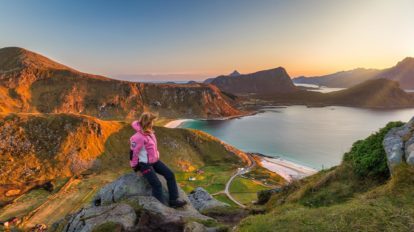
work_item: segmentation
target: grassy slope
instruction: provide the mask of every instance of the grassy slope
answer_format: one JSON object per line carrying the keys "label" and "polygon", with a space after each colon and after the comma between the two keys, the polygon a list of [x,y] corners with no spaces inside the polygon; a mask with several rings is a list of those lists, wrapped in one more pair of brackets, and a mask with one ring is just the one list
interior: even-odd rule
{"label": "grassy slope", "polygon": [[[33,190],[17,198],[10,204],[0,209],[0,221],[16,216],[20,218],[25,217],[25,226],[32,226],[37,223],[43,223],[50,224],[67,214],[73,212],[89,202],[92,196],[103,186],[123,174],[131,171],[129,167],[129,138],[134,132],[127,122],[104,121],[103,123],[109,127],[116,125],[116,130],[106,133],[106,140],[95,140],[95,146],[102,147],[103,152],[98,154],[95,167],[91,170],[87,170],[76,176],[59,175],[57,171],[51,180],[55,187],[53,191],[49,192],[42,189]],[[224,189],[224,184],[235,169],[244,163],[242,159],[236,155],[235,151],[226,147],[217,139],[204,133],[185,129],[172,129],[155,127],[162,160],[176,172],[179,183],[187,192],[191,191],[194,187],[201,186],[206,188],[211,192],[219,191]],[[45,115],[17,114],[13,116],[18,122],[35,119],[47,122],[53,122],[58,124],[63,120],[73,120],[78,123],[87,117],[71,115]],[[205,172],[199,182],[188,182],[183,176],[193,175],[193,172],[201,167]],[[41,127],[36,129],[36,134],[30,136],[47,136],[42,134],[46,129],[48,123],[37,123]],[[77,130],[76,137],[71,137],[75,143],[79,143],[78,138],[84,138],[89,132],[85,130]],[[6,166],[12,164],[6,162],[26,161],[18,159],[4,160]],[[51,166],[55,165],[59,166],[59,160],[53,160]],[[22,134],[23,138],[30,135]],[[47,152],[42,154],[47,156]]]}
{"label": "grassy slope", "polygon": [[[238,231],[412,231],[414,227],[414,167],[409,167],[405,165],[401,165],[390,180],[381,171],[381,165],[364,167],[371,172],[360,172],[365,160],[381,157],[384,153],[375,149],[388,128],[399,124],[393,124],[378,133],[371,136],[365,140],[355,143],[353,148],[345,157],[344,161],[340,166],[324,171],[298,182],[289,185],[283,192],[273,196],[266,206],[269,213],[261,215],[248,217],[238,227]],[[369,144],[373,149],[365,152],[364,146]]]}
{"label": "grassy slope", "polygon": [[230,187],[230,192],[233,197],[237,200],[243,204],[251,204],[253,200],[254,201],[257,200],[257,193],[258,191],[270,189],[270,187],[263,186],[263,185],[257,182],[252,181],[252,180],[240,177],[236,177],[232,183]]}
{"label": "grassy slope", "polygon": [[345,203],[315,208],[310,208],[298,203],[290,203],[277,207],[269,213],[264,215],[250,217],[242,222],[238,231],[345,231],[412,231],[414,228],[414,171],[413,167],[400,167],[397,175],[389,183],[373,188],[364,194],[360,194]]}

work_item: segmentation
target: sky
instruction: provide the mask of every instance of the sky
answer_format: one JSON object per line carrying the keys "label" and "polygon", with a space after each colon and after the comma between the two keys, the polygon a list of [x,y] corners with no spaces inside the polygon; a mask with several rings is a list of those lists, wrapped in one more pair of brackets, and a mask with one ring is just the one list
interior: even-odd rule
{"label": "sky", "polygon": [[386,68],[394,65],[407,56],[414,56],[414,0],[408,0],[257,0],[184,0],[168,1],[154,0],[140,1],[124,0],[120,1],[90,0],[0,0],[0,47],[17,46],[37,52],[64,64],[85,72],[121,78],[164,80],[200,80],[205,78],[230,73],[235,69],[243,74],[283,66],[292,77],[321,75],[359,67],[374,68]]}

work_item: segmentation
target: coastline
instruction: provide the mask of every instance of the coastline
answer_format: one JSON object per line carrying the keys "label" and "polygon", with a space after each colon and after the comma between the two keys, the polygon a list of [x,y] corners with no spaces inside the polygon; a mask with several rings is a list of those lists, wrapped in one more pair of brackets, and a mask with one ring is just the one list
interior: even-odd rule
{"label": "coastline", "polygon": [[247,116],[251,116],[256,114],[259,112],[254,111],[253,112],[249,112],[244,114],[240,114],[231,116],[214,118],[200,119],[179,119],[170,121],[163,125],[163,127],[170,128],[175,128],[179,127],[182,123],[189,121],[196,120],[227,120],[232,119],[239,118]]}
{"label": "coastline", "polygon": [[314,174],[318,172],[318,170],[290,161],[280,158],[272,157],[260,154],[255,153],[254,156],[257,157],[259,165],[279,175],[289,182],[303,178]]}
{"label": "coastline", "polygon": [[178,127],[185,122],[193,120],[191,119],[176,119],[178,120],[174,120],[169,122],[164,125],[164,127],[169,128],[176,128]]}
{"label": "coastline", "polygon": [[[309,167],[290,161],[286,160],[282,158],[272,157],[264,154],[243,152],[251,154],[258,165],[266,169],[279,175],[283,178],[288,182],[292,182],[292,181],[306,177],[314,174],[318,172],[318,170]],[[185,122],[193,120],[194,119],[179,119],[168,122],[163,127],[170,128],[177,128]],[[253,115],[259,112],[256,112],[244,115],[239,115],[235,116],[212,119],[210,120],[225,120],[247,116]]]}

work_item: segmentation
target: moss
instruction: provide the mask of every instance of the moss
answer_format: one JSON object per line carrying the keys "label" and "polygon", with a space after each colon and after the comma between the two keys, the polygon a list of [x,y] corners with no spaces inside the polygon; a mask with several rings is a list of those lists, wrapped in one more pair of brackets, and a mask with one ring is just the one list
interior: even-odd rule
{"label": "moss", "polygon": [[94,232],[111,232],[122,231],[122,225],[119,224],[114,222],[106,222],[96,227],[91,231]]}
{"label": "moss", "polygon": [[134,210],[137,216],[141,215],[142,211],[143,211],[143,207],[140,205],[138,201],[133,199],[134,198],[131,198],[123,200],[119,203],[123,203],[128,205],[132,207]]}
{"label": "moss", "polygon": [[216,207],[204,210],[199,213],[201,213],[208,216],[213,216],[211,215],[220,216],[229,216],[237,214],[246,213],[246,210],[242,209],[238,207],[226,206],[219,206],[221,207]]}
{"label": "moss", "polygon": [[205,220],[192,219],[187,222],[187,223],[193,221],[197,222],[205,226],[206,227],[213,227],[219,232],[224,232],[229,231],[229,230],[228,226],[224,225],[220,223],[215,220],[211,219]]}

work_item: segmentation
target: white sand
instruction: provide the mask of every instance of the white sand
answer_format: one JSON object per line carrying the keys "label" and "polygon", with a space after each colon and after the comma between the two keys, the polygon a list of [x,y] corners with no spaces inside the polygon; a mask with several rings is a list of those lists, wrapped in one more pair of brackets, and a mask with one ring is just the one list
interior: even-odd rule
{"label": "white sand", "polygon": [[171,128],[176,128],[178,127],[183,123],[187,121],[189,121],[192,119],[179,119],[177,120],[171,121],[165,124],[164,127]]}
{"label": "white sand", "polygon": [[267,169],[278,174],[288,181],[289,182],[290,182],[296,179],[300,179],[311,175],[316,173],[317,171],[315,169],[298,164],[285,160],[281,158],[275,158],[261,157],[261,166],[262,166]]}

